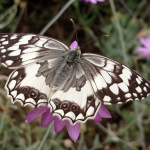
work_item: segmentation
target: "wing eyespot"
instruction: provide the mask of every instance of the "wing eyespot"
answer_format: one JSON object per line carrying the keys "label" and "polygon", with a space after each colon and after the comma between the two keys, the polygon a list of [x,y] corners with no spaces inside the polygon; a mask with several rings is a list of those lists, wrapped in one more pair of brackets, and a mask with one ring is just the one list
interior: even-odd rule
{"label": "wing eyespot", "polygon": [[51,100],[53,101],[55,105],[59,105],[60,104],[60,100],[56,99]]}
{"label": "wing eyespot", "polygon": [[74,104],[73,103],[70,107],[71,111],[77,111],[78,110],[78,106]]}
{"label": "wing eyespot", "polygon": [[60,106],[60,108],[64,110],[68,109],[69,105],[69,103],[67,102],[63,102]]}
{"label": "wing eyespot", "polygon": [[38,95],[38,91],[34,89],[32,89],[29,93],[29,97],[33,98],[37,98]]}
{"label": "wing eyespot", "polygon": [[47,99],[47,96],[43,94],[42,93],[39,97],[39,99]]}
{"label": "wing eyespot", "polygon": [[21,91],[24,93],[27,93],[29,91],[29,87],[25,86],[27,87],[22,87]]}

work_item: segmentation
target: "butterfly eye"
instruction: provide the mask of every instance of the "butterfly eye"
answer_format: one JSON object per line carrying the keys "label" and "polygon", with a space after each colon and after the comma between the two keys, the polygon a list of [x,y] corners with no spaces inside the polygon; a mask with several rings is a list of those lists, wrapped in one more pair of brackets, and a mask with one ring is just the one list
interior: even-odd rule
{"label": "butterfly eye", "polygon": [[64,102],[60,105],[60,109],[61,107],[64,111],[65,110],[68,108],[69,104],[68,102]]}
{"label": "butterfly eye", "polygon": [[34,89],[32,89],[29,93],[29,97],[34,98],[36,98],[38,95],[38,91],[37,91]]}

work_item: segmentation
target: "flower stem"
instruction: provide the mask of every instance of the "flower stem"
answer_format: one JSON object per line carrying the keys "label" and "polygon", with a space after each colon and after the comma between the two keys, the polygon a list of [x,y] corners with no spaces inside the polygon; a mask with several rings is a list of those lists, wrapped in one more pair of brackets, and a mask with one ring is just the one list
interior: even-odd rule
{"label": "flower stem", "polygon": [[143,120],[142,121],[144,113],[145,112],[140,111],[142,112],[139,112],[139,106],[137,102],[134,102],[134,108],[136,116],[138,116],[137,119],[137,125],[139,129],[140,133],[138,134],[141,135],[137,138],[139,138],[141,142],[141,146],[143,150],[146,150],[145,136],[144,133],[143,124],[142,126]]}
{"label": "flower stem", "polygon": [[42,35],[46,32],[51,25],[61,16],[64,12],[75,0],[69,0],[64,6],[57,14],[47,25],[43,28],[39,34]]}
{"label": "flower stem", "polygon": [[122,31],[119,21],[116,11],[115,7],[114,2],[113,0],[109,0],[113,15],[115,19],[116,24],[118,31],[121,44],[122,48],[122,54],[124,58],[125,64],[129,65],[128,64],[128,57],[127,57],[125,44]]}
{"label": "flower stem", "polygon": [[43,145],[45,142],[51,130],[52,124],[50,124],[46,133],[44,137],[37,150],[41,150]]}

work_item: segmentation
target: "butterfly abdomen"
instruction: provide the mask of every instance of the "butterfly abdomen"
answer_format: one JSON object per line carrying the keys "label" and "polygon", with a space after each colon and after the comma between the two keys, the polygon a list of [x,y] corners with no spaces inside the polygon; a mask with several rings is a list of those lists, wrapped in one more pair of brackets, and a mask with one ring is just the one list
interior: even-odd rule
{"label": "butterfly abdomen", "polygon": [[62,65],[61,63],[60,66],[56,72],[54,77],[53,84],[52,83],[53,89],[54,89],[58,88],[61,84],[62,85],[63,82],[65,81],[69,74],[72,68],[73,67],[69,66],[65,61]]}
{"label": "butterfly abdomen", "polygon": [[63,63],[61,64],[60,65],[60,66],[57,70],[55,74],[54,80],[53,83],[53,89],[55,89],[59,87],[67,78],[70,73],[71,69],[72,71],[73,65],[74,65],[77,60],[78,62],[79,56],[80,58],[80,54],[78,50],[79,49],[77,49],[73,50],[69,51],[69,52],[66,56]]}

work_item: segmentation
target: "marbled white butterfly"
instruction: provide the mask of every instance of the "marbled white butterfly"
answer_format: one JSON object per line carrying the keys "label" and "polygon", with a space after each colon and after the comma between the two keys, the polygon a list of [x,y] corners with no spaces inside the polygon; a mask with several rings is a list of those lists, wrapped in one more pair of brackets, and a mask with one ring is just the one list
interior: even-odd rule
{"label": "marbled white butterfly", "polygon": [[150,83],[134,71],[126,66],[110,58],[99,55],[87,53],[82,55],[79,47],[71,50],[65,45],[59,41],[45,36],[30,34],[0,34],[0,57],[3,65],[11,69],[16,69],[11,74],[6,84],[7,94],[11,96],[13,103],[19,101],[24,106],[29,105],[33,107],[38,107],[44,105],[50,107],[52,115],[58,115],[61,119],[65,118],[69,119],[72,123],[79,122],[83,122],[90,118],[91,119],[95,117],[95,115],[101,104],[118,104],[145,98],[150,94]]}

